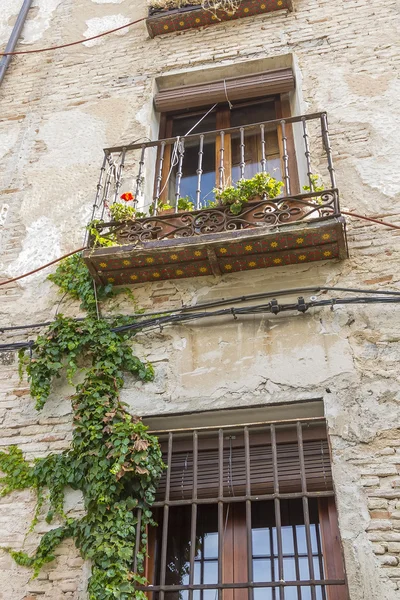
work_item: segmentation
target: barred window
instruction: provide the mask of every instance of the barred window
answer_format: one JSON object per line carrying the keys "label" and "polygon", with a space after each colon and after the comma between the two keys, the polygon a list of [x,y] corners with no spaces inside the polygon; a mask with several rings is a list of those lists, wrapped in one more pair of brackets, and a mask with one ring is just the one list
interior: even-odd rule
{"label": "barred window", "polygon": [[158,526],[149,531],[149,554],[146,576],[150,584],[142,588],[151,600],[348,600],[334,498],[330,457],[325,423],[322,417],[295,421],[171,431],[160,436],[165,461],[168,467],[159,486],[154,511]]}

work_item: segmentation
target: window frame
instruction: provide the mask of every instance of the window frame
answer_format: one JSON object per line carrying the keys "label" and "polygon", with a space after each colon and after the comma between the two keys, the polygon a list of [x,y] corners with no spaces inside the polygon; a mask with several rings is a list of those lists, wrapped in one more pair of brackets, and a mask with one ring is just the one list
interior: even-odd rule
{"label": "window frame", "polygon": [[[218,507],[218,531],[219,537],[218,584],[212,584],[212,589],[218,589],[218,600],[253,600],[253,589],[270,586],[276,599],[283,600],[285,588],[294,582],[283,582],[283,566],[281,501],[292,498],[301,498],[307,542],[307,554],[309,566],[309,580],[296,580],[295,586],[310,588],[312,600],[314,600],[316,587],[324,586],[326,600],[348,600],[348,592],[333,489],[326,491],[309,491],[307,487],[307,474],[304,449],[308,441],[318,439],[327,439],[325,419],[319,417],[283,422],[270,422],[245,425],[208,427],[186,430],[173,430],[167,433],[168,442],[161,441],[169,467],[166,474],[165,498],[155,502],[154,506],[163,511],[163,520],[161,542],[161,568],[159,585],[150,585],[139,588],[147,593],[157,592],[159,600],[164,600],[166,593],[181,589],[189,590],[189,600],[193,598],[193,589],[208,589],[195,584],[192,575],[188,586],[169,586],[165,584],[167,560],[168,519],[171,506],[191,506],[191,541],[196,538],[197,508],[199,504],[215,503]],[[272,452],[274,479],[273,493],[268,495],[268,499],[273,500],[278,543],[279,581],[272,581],[267,585],[254,582],[252,572],[253,566],[251,512],[252,502],[265,497],[251,498],[250,466],[251,448],[250,436],[256,426],[267,431]],[[246,467],[246,490],[243,496],[224,497],[224,436],[227,431],[236,431],[239,427],[243,432]],[[203,430],[214,431],[218,434],[219,478],[218,498],[199,499],[197,482],[198,468],[198,456],[205,444],[199,442]],[[174,454],[186,452],[191,442],[193,450],[193,492],[191,498],[183,500],[170,500],[172,459]],[[278,446],[292,441],[297,439],[301,477],[301,490],[296,493],[280,492],[279,467]],[[310,529],[309,498],[317,498],[324,570],[324,579],[315,579],[311,565],[313,559]],[[156,529],[149,528],[148,558],[145,575],[151,583],[155,581],[156,533]],[[236,507],[232,513],[237,512],[242,516],[227,519],[227,505]],[[230,581],[228,571],[239,573],[233,583],[224,583]],[[190,563],[194,568],[194,545],[191,544]],[[181,434],[189,434],[191,438],[179,439]],[[231,543],[233,536],[237,541],[236,545]],[[179,438],[174,443],[174,435]],[[150,600],[155,596],[149,593]],[[205,445],[210,447],[210,441]],[[211,445],[216,446],[215,440]]]}
{"label": "window frame", "polygon": [[[235,102],[234,108],[251,107],[269,100],[274,103],[276,119],[284,119],[292,117],[289,93],[285,93],[272,95],[259,98],[244,98],[239,102]],[[172,112],[161,113],[159,129],[159,140],[169,139],[173,137],[173,129],[174,119],[198,115],[202,117],[207,109],[182,109],[178,108]],[[301,193],[292,123],[286,123],[285,133],[287,141],[288,167],[291,174],[291,195]],[[172,146],[167,144],[164,151],[161,184],[162,191],[159,197],[160,203],[166,203],[169,196],[168,185],[165,185],[170,170]],[[216,127],[215,132],[223,131],[231,126],[230,117],[231,112],[228,103],[219,103],[215,109],[216,115]],[[232,173],[232,151],[230,134],[225,134],[224,167],[226,173]],[[215,186],[219,188],[219,174],[220,136],[216,135],[215,144]],[[277,126],[277,134],[281,167],[281,173],[285,172],[283,159],[284,153],[281,127]],[[161,148],[158,148],[156,164],[159,165]],[[154,185],[154,195],[156,195],[156,179]]]}

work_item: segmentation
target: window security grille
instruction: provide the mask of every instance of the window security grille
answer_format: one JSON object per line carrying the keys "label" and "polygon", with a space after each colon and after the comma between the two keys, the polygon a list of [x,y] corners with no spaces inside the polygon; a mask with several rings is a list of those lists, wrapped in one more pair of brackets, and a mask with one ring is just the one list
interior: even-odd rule
{"label": "window security grille", "polygon": [[154,507],[158,527],[149,532],[149,557],[146,576],[150,584],[141,588],[151,600],[348,600],[336,516],[329,451],[324,420],[317,418],[293,422],[244,425],[186,431],[178,430],[160,435],[165,461],[168,467],[159,486]]}

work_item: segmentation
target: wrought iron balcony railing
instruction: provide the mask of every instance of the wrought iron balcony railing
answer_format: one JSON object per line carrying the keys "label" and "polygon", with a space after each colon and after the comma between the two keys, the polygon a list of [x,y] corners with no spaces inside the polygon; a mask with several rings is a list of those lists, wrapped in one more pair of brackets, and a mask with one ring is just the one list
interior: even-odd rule
{"label": "wrought iron balcony railing", "polygon": [[[213,131],[207,131],[155,141],[129,144],[106,149],[96,196],[93,227],[89,245],[93,248],[100,237],[119,247],[91,250],[86,255],[93,274],[103,281],[109,278],[108,266],[112,264],[112,270],[119,268],[117,259],[105,260],[106,256],[124,253],[126,267],[142,269],[160,262],[165,266],[171,262],[166,256],[172,247],[190,244],[193,250],[196,244],[208,245],[206,253],[199,249],[191,255],[191,260],[208,258],[210,265],[197,274],[190,270],[190,275],[225,272],[211,256],[211,247],[230,237],[232,241],[261,238],[265,241],[257,245],[259,254],[269,253],[280,250],[288,253],[281,260],[275,255],[274,262],[249,260],[247,264],[258,267],[292,263],[295,249],[313,248],[313,252],[299,254],[302,260],[318,260],[345,256],[344,221],[341,216],[326,113],[317,113]],[[274,198],[265,193],[248,199],[235,215],[230,206],[216,203],[213,189],[222,190],[232,182],[251,179],[258,173],[270,173],[276,179],[282,181],[282,193]],[[120,222],[107,219],[108,209],[130,185],[138,209],[146,216]],[[193,210],[180,210],[183,196],[192,203]],[[132,273],[121,279],[121,283],[136,280]],[[160,205],[173,205],[168,211],[160,211]],[[168,271],[169,277],[184,270]],[[266,243],[266,238],[272,236],[278,238]],[[139,280],[146,280],[147,275],[143,272]],[[233,271],[246,268],[242,263]],[[321,246],[330,243],[335,245],[329,248]]]}

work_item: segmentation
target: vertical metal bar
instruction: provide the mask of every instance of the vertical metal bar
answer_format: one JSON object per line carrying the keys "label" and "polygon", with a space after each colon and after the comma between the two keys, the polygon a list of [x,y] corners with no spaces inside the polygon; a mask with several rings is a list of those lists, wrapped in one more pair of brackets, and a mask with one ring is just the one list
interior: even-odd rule
{"label": "vertical metal bar", "polygon": [[240,159],[241,157],[240,164],[240,179],[244,179],[245,175],[245,131],[243,127],[241,127],[240,130]]}
{"label": "vertical metal bar", "polygon": [[[271,581],[273,581],[274,582],[276,578],[275,573],[275,561],[274,554],[273,533],[273,529],[271,526],[269,529],[270,546],[271,552],[270,551],[271,569]],[[272,600],[276,600],[276,587],[272,587]]]}
{"label": "vertical metal bar", "polygon": [[224,131],[220,131],[220,146],[219,155],[220,153],[219,162],[219,189],[223,191],[224,185],[225,174],[224,171],[224,163],[225,141],[225,135]]}
{"label": "vertical metal bar", "polygon": [[113,165],[112,160],[110,155],[107,156],[108,166],[109,164],[108,172],[105,179],[104,192],[103,194],[102,205],[103,203],[101,217],[99,218],[103,219],[104,215],[105,209],[108,205],[108,200],[111,184],[112,173]]}
{"label": "vertical metal bar", "polygon": [[[284,579],[283,556],[282,543],[281,514],[279,492],[279,474],[278,470],[277,447],[275,426],[271,424],[271,442],[273,465],[274,497],[275,519],[277,537],[278,555],[278,566],[279,580],[281,583]],[[279,589],[279,599],[284,600],[284,588],[280,584]]]}
{"label": "vertical metal bar", "polygon": [[[164,504],[162,539],[161,555],[160,568],[160,587],[165,586],[166,576],[167,547],[168,541],[169,506],[170,505]],[[168,438],[167,470],[166,477],[165,502],[169,501],[170,492],[171,474],[172,455],[173,435],[170,431]],[[159,594],[159,600],[164,600],[165,592],[162,588]]]}
{"label": "vertical metal bar", "polygon": [[[196,504],[197,497],[198,475],[198,436],[197,431],[193,431],[193,484],[191,512],[190,560],[189,581],[189,585],[194,585],[194,568],[196,548],[197,513],[197,502]],[[189,589],[189,600],[193,600],[193,590]]]}
{"label": "vertical metal bar", "polygon": [[[253,564],[252,541],[252,528],[251,505],[251,501],[246,499],[246,523],[247,545],[247,558],[248,582],[253,583]],[[246,495],[248,498],[251,494],[251,487],[250,472],[251,468],[250,455],[250,444],[248,427],[244,427],[245,456],[246,482]],[[253,600],[254,596],[254,589],[249,587],[248,594],[248,600]]]}
{"label": "vertical metal bar", "polygon": [[[101,192],[103,188],[103,182],[106,164],[107,162],[107,156],[105,152],[104,156],[102,166],[101,166],[99,178],[97,186],[96,194],[94,202],[92,209],[91,222],[94,218],[97,210],[100,206],[99,199],[100,201]],[[86,246],[89,240],[89,232],[90,231],[86,230],[84,241],[84,245]]]}
{"label": "vertical metal bar", "polygon": [[175,212],[178,212],[178,205],[180,197],[180,189],[183,172],[184,147],[184,140],[177,136],[177,146],[179,158],[178,164],[178,168],[176,176],[176,182],[175,203]]}
{"label": "vertical metal bar", "polygon": [[141,532],[142,511],[143,510],[139,508],[137,511],[137,515],[136,536],[135,542],[134,559],[134,565],[133,569],[134,573],[137,573],[138,567],[138,562],[137,557],[140,550]]}
{"label": "vertical metal bar", "polygon": [[142,185],[143,173],[144,161],[145,157],[146,145],[144,144],[143,143],[142,147],[140,159],[139,164],[139,169],[138,174],[136,180],[136,184],[135,201],[139,201],[138,200],[140,189],[141,183]]}
{"label": "vertical metal bar", "polygon": [[321,116],[321,128],[323,143],[327,158],[328,164],[328,169],[330,174],[331,184],[332,188],[336,188],[336,182],[335,171],[333,165],[332,150],[331,150],[327,118],[327,114],[323,113]]}
{"label": "vertical metal bar", "polygon": [[[299,421],[297,424],[297,437],[299,453],[300,470],[302,491],[303,495],[302,499],[306,538],[309,569],[309,575],[311,580],[314,580],[314,568],[312,552],[311,535],[310,526],[309,507],[307,493],[307,486],[304,456],[303,440],[302,433],[302,425]],[[312,600],[316,600],[316,594],[315,585],[311,585],[311,596]]]}
{"label": "vertical metal bar", "polygon": [[289,160],[287,144],[286,128],[285,126],[286,120],[281,120],[282,143],[283,155],[282,157],[284,169],[284,178],[286,195],[289,196],[290,194],[290,185],[289,164]]}
{"label": "vertical metal bar", "polygon": [[122,173],[124,168],[126,152],[126,149],[124,148],[121,155],[121,159],[120,164],[117,170],[116,175],[115,189],[114,198],[114,202],[116,202],[118,198],[118,193],[122,183]]}
{"label": "vertical metal bar", "polygon": [[166,141],[161,142],[158,170],[156,178],[156,186],[155,195],[153,201],[153,214],[157,214],[159,198],[160,198],[161,190],[162,179],[163,167],[165,151]]}
{"label": "vertical metal bar", "polygon": [[266,156],[266,150],[265,131],[265,127],[262,123],[262,125],[260,125],[261,139],[261,170],[264,174],[266,171],[266,167],[267,163]]}
{"label": "vertical metal bar", "polygon": [[[296,527],[294,524],[292,527],[293,537],[294,548],[295,562],[296,580],[300,582],[300,575],[299,556],[298,549],[297,536]],[[301,588],[299,585],[297,588],[297,594],[298,600],[302,600],[302,593]]]}
{"label": "vertical metal bar", "polygon": [[311,155],[309,145],[309,138],[307,128],[306,120],[303,116],[302,121],[303,131],[303,135],[305,150],[305,154],[307,165],[307,174],[309,183],[310,191],[314,191],[313,186],[311,164]]}
{"label": "vertical metal bar", "polygon": [[199,147],[198,158],[198,167],[196,172],[197,174],[197,178],[196,201],[196,209],[200,209],[201,205],[201,180],[203,172],[202,166],[203,162],[204,146],[204,135],[200,135]]}
{"label": "vertical metal bar", "polygon": [[224,433],[222,429],[219,429],[218,434],[218,445],[219,449],[218,456],[219,474],[218,497],[219,498],[218,505],[218,587],[218,600],[222,600],[222,590],[220,586],[223,582],[223,555],[224,533],[224,506],[222,501],[223,495],[224,458]]}

